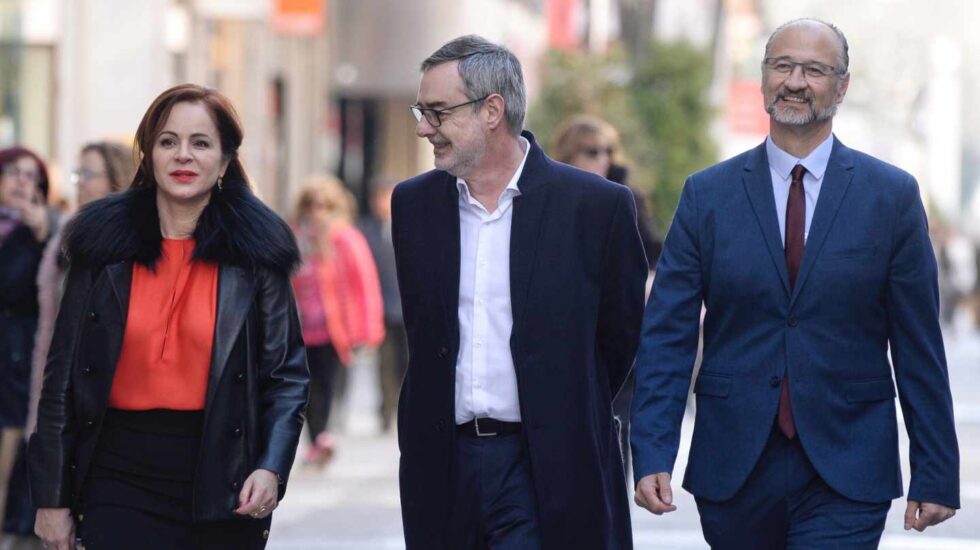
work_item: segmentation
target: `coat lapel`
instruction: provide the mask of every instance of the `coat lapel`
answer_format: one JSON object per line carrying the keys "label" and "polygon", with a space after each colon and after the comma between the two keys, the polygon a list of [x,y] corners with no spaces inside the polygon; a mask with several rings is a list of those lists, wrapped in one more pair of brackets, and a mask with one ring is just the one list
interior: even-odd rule
{"label": "coat lapel", "polygon": [[838,141],[835,136],[833,147],[821,187],[807,239],[805,244],[803,257],[790,306],[794,303],[803,287],[841,206],[845,195],[853,177],[853,164],[850,150]]}
{"label": "coat lapel", "polygon": [[206,401],[206,408],[210,407],[219,381],[246,317],[252,303],[255,289],[255,281],[250,272],[240,267],[224,264],[219,267],[219,273],[216,320],[211,367],[209,373]]}
{"label": "coat lapel", "polygon": [[513,332],[516,333],[522,324],[530,290],[537,248],[542,226],[546,217],[547,195],[544,189],[549,173],[546,157],[530,132],[525,131],[521,134],[530,142],[530,150],[518,183],[521,194],[514,198],[510,242],[510,264],[511,304],[513,320]]}
{"label": "coat lapel", "polygon": [[767,156],[765,150],[765,142],[750,153],[744,168],[743,182],[751,204],[761,228],[766,244],[787,296],[791,294],[784,250],[775,205],[775,200]]}
{"label": "coat lapel", "polygon": [[438,272],[446,278],[439,283],[446,332],[454,342],[458,340],[459,330],[458,316],[460,279],[461,245],[459,207],[459,193],[454,176],[446,174],[445,189],[439,202],[439,206],[433,213],[434,222],[432,226],[437,233],[433,236],[432,243],[439,243],[440,249],[434,252],[437,256]]}
{"label": "coat lapel", "polygon": [[120,317],[124,327],[128,316],[128,307],[132,280],[133,262],[117,262],[106,267],[107,272],[111,287],[118,303]]}

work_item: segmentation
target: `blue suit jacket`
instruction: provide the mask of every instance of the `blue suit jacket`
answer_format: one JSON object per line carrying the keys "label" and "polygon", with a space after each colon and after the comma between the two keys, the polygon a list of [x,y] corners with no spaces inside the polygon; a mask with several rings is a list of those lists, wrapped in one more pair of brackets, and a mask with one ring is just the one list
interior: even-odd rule
{"label": "blue suit jacket", "polygon": [[[530,133],[524,133],[531,146],[518,186],[522,194],[514,199],[510,246],[510,275],[513,324],[510,346],[517,377],[523,433],[531,466],[543,549],[579,548],[621,550],[632,546],[626,483],[610,402],[629,372],[639,342],[647,265],[636,226],[635,209],[629,189],[547,158]],[[458,305],[460,269],[459,196],[455,177],[437,169],[398,184],[393,194],[393,238],[410,358],[398,405],[401,504],[407,549],[453,550],[446,541],[447,520],[453,503],[455,379],[459,342]]]}
{"label": "blue suit jacket", "polygon": [[790,288],[764,144],[694,175],[687,181],[660,260],[654,287],[646,309],[633,404],[632,446],[637,480],[648,474],[672,471],[697,347],[700,310],[705,306],[703,362],[695,384],[697,415],[684,487],[697,496],[716,501],[732,497],[743,484],[762,451],[775,420],[782,376],[789,375],[793,410],[801,445],[823,480],[846,498],[879,503],[902,495],[893,374],[910,439],[911,499],[959,507],[959,459],[942,338],[938,322],[937,268],[915,179],[905,172],[835,141],[811,225],[795,289]]}

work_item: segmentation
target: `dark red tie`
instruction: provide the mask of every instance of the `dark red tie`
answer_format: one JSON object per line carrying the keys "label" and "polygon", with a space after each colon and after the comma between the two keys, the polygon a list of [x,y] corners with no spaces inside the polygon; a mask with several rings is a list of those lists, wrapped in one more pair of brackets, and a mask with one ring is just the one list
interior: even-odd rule
{"label": "dark red tie", "polygon": [[[791,171],[792,179],[787,204],[785,226],[785,255],[791,289],[794,288],[804,251],[805,215],[806,210],[803,177],[806,171],[805,167],[798,164]],[[778,409],[778,425],[783,434],[788,438],[792,439],[796,434],[796,430],[790,400],[788,373],[783,380]]]}

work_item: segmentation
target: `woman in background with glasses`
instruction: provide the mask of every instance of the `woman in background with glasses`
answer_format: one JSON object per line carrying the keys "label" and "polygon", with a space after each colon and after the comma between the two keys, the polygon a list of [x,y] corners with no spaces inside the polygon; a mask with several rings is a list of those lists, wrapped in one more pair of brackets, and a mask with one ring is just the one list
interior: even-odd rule
{"label": "woman in background with glasses", "polygon": [[[31,388],[30,401],[25,433],[32,433],[35,423],[42,376],[62,294],[64,279],[67,269],[67,263],[62,247],[63,228],[70,219],[70,215],[63,218],[59,228],[55,231],[44,250],[37,278],[39,315],[32,360]],[[104,141],[89,143],[81,149],[78,169],[72,172],[71,177],[77,193],[77,208],[127,188],[132,180],[136,167],[132,151],[118,143]]]}
{"label": "woman in background with glasses", "polygon": [[38,314],[36,279],[44,245],[50,233],[51,221],[46,207],[48,180],[46,168],[42,160],[30,150],[18,146],[0,150],[0,520],[4,519],[11,473],[21,444],[27,413],[30,382],[30,360]]}

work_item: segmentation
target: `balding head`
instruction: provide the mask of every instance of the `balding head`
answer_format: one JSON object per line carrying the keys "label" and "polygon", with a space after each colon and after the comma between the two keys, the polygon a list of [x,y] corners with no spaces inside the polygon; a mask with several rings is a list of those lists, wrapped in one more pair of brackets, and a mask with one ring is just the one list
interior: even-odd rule
{"label": "balding head", "polygon": [[826,33],[828,37],[834,40],[837,46],[837,67],[843,75],[848,72],[849,62],[849,49],[847,39],[839,28],[832,24],[815,18],[800,18],[783,24],[772,33],[766,43],[764,58],[770,56],[772,45],[779,35],[790,29],[802,31],[811,31],[819,33]]}

